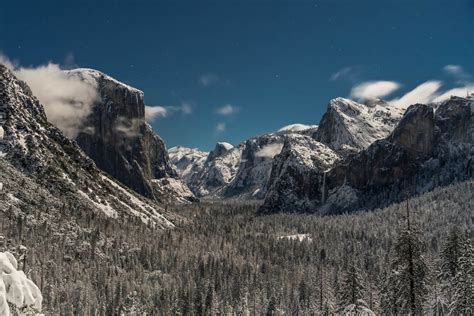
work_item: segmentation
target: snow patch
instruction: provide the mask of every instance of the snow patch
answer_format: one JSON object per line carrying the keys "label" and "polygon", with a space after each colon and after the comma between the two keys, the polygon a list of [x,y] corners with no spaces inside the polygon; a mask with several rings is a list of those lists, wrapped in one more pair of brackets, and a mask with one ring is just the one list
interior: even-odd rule
{"label": "snow patch", "polygon": [[288,235],[280,236],[276,239],[280,240],[285,239],[294,241],[298,241],[300,242],[305,241],[312,242],[312,239],[310,234],[294,234],[292,235]]}
{"label": "snow patch", "polygon": [[39,289],[31,280],[27,278],[24,272],[18,269],[17,261],[11,253],[7,252],[0,252],[0,315],[10,316],[11,314],[9,303],[18,309],[28,308],[33,312],[39,312],[42,307],[42,302],[43,298]]}

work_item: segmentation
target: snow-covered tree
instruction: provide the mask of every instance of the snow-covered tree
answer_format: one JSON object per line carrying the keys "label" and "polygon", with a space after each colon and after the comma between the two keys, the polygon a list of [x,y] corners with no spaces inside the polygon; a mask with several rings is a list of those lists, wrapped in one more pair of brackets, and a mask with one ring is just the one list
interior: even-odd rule
{"label": "snow-covered tree", "polygon": [[392,262],[392,275],[386,280],[391,283],[388,287],[392,288],[391,292],[395,301],[397,312],[402,314],[421,315],[423,310],[423,306],[427,298],[428,290],[427,283],[428,267],[423,256],[423,243],[421,240],[419,231],[410,221],[410,215],[407,204],[407,210],[406,227],[403,228],[395,244],[395,255]]}
{"label": "snow-covered tree", "polygon": [[340,293],[340,298],[342,306],[346,307],[351,304],[357,304],[358,300],[363,300],[366,293],[366,289],[360,270],[353,261],[349,266],[345,274],[341,284]]}
{"label": "snow-covered tree", "polygon": [[461,253],[461,249],[463,242],[463,237],[461,233],[457,227],[454,227],[450,232],[442,249],[441,254],[441,277],[446,280],[452,280],[456,275],[458,271],[459,262],[459,258]]}
{"label": "snow-covered tree", "polygon": [[17,315],[36,314],[41,311],[42,303],[42,296],[39,289],[31,280],[27,278],[23,271],[19,270],[16,258],[9,252],[5,252],[0,252],[0,315],[5,316],[11,315],[10,304]]}
{"label": "snow-covered tree", "polygon": [[453,300],[450,306],[450,313],[454,315],[474,315],[474,251],[473,246],[470,240],[466,240],[462,245],[461,252],[458,262],[458,271],[454,279],[453,285],[454,291]]}

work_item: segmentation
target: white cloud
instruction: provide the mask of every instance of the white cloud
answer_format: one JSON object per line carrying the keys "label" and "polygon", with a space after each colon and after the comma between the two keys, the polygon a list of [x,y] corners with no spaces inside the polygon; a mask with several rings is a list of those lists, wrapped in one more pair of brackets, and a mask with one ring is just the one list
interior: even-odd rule
{"label": "white cloud", "polygon": [[369,82],[364,82],[357,85],[352,88],[350,96],[351,98],[362,99],[372,99],[381,98],[391,94],[400,88],[400,84],[396,82],[392,81],[367,81]]}
{"label": "white cloud", "polygon": [[216,113],[223,116],[229,116],[238,112],[238,108],[231,105],[231,104],[227,104],[221,107],[216,109]]}
{"label": "white cloud", "polygon": [[34,94],[42,104],[49,121],[59,128],[65,135],[74,139],[78,132],[85,130],[89,131],[91,129],[83,126],[85,120],[92,111],[94,103],[99,97],[96,87],[89,84],[76,77],[69,76],[62,70],[58,64],[50,63],[36,67],[21,67],[18,62],[12,61],[6,56],[0,53],[0,62],[13,71],[18,78],[26,82]]}
{"label": "white cloud", "polygon": [[420,103],[429,103],[433,101],[437,96],[438,91],[442,84],[440,81],[428,81],[421,84],[414,89],[399,98],[391,100],[390,103],[392,103],[402,107],[406,107],[413,104]]}
{"label": "white cloud", "polygon": [[270,144],[265,146],[261,149],[255,154],[257,157],[261,157],[272,158],[276,155],[280,153],[283,147],[283,144],[281,143],[277,143],[275,144]]}
{"label": "white cloud", "polygon": [[217,83],[219,81],[219,77],[217,75],[209,73],[210,74],[205,74],[201,75],[198,79],[198,82],[201,86],[206,87],[210,86]]}
{"label": "white cloud", "polygon": [[43,66],[39,66],[35,68],[15,68],[14,73],[20,79],[26,82],[31,89],[33,93],[43,105],[44,109],[49,121],[59,128],[65,135],[74,139],[83,127],[83,123],[92,111],[94,103],[99,97],[96,87],[89,84],[76,77],[69,76],[56,64],[50,63]]}
{"label": "white cloud", "polygon": [[145,119],[147,122],[151,122],[161,117],[165,117],[168,115],[168,111],[166,107],[160,106],[145,106]]}
{"label": "white cloud", "polygon": [[226,128],[226,124],[225,122],[221,122],[217,124],[216,127],[216,131],[219,133],[224,132]]}
{"label": "white cloud", "polygon": [[444,92],[433,100],[435,102],[439,102],[447,99],[452,96],[456,96],[465,97],[467,93],[474,93],[474,83],[470,83],[462,87],[460,87],[454,88]]}

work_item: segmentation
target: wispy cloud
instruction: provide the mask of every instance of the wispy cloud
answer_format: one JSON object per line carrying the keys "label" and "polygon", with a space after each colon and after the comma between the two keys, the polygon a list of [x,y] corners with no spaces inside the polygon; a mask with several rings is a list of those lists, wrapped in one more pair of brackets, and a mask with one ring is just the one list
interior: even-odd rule
{"label": "wispy cloud", "polygon": [[346,77],[352,74],[353,70],[353,67],[347,67],[343,68],[334,73],[330,76],[330,80],[333,81],[338,80],[342,78]]}
{"label": "wispy cloud", "polygon": [[360,65],[352,65],[350,66],[344,67],[338,70],[332,74],[329,78],[330,81],[340,81],[338,80],[348,81],[353,83],[363,81],[361,80],[362,74],[364,71],[368,70],[364,67]]}
{"label": "wispy cloud", "polygon": [[255,155],[258,157],[271,158],[273,158],[275,155],[280,154],[283,147],[283,143],[277,143],[275,144],[270,144],[265,146],[258,151],[257,151]]}
{"label": "wispy cloud", "polygon": [[217,124],[215,130],[217,131],[215,132],[221,133],[225,131],[226,127],[226,123],[225,122],[221,122]]}
{"label": "wispy cloud", "polygon": [[462,74],[464,72],[462,67],[459,65],[447,65],[443,67],[443,70],[450,74],[457,75]]}
{"label": "wispy cloud", "polygon": [[351,91],[350,97],[363,100],[370,99],[382,98],[391,94],[400,88],[400,84],[396,82],[392,81],[369,81],[367,82],[363,82],[353,87]]}
{"label": "wispy cloud", "polygon": [[167,117],[171,115],[179,112],[183,114],[183,115],[187,115],[191,114],[193,110],[191,105],[184,101],[181,105],[177,106],[148,106],[150,105],[145,106],[145,120],[150,123],[157,119]]}
{"label": "wispy cloud", "polygon": [[161,117],[165,117],[168,115],[168,111],[166,107],[160,106],[145,106],[145,119],[147,122],[151,122]]}
{"label": "wispy cloud", "polygon": [[219,78],[217,75],[210,73],[206,74],[202,74],[204,75],[199,76],[198,81],[199,84],[204,87],[208,87],[215,84],[219,82]]}
{"label": "wispy cloud", "polygon": [[239,109],[236,107],[231,105],[231,104],[227,104],[223,106],[216,109],[216,113],[223,116],[229,116],[236,113]]}
{"label": "wispy cloud", "polygon": [[471,78],[472,80],[472,76],[467,72],[466,72],[462,66],[450,64],[443,67],[443,70],[458,80],[458,83],[464,83],[464,84],[468,83]]}

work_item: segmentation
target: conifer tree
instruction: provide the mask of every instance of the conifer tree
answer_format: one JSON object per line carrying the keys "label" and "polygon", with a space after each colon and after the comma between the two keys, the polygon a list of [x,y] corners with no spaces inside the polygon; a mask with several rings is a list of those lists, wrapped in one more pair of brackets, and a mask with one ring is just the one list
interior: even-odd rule
{"label": "conifer tree", "polygon": [[461,252],[458,262],[458,271],[454,279],[453,285],[454,289],[453,301],[450,305],[450,313],[454,315],[474,315],[474,251],[473,246],[470,240],[465,240],[462,245]]}
{"label": "conifer tree", "polygon": [[416,227],[410,222],[410,213],[407,199],[407,206],[406,225],[402,230],[395,245],[395,256],[392,262],[392,274],[387,281],[391,282],[392,286],[396,286],[394,294],[396,298],[397,312],[402,314],[421,315],[423,310],[423,305],[427,297],[428,292],[427,285],[428,268],[423,255],[423,243],[420,238],[420,233]]}

